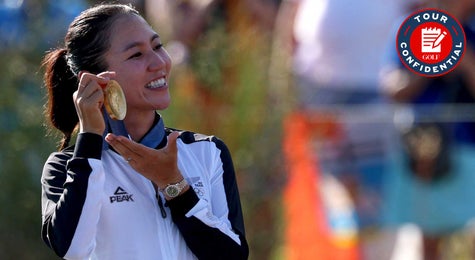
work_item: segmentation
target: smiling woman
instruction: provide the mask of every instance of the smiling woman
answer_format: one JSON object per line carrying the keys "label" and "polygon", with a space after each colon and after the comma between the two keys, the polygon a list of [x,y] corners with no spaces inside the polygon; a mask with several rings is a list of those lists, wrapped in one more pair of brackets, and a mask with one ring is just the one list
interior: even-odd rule
{"label": "smiling woman", "polygon": [[[231,156],[225,144],[218,138],[165,127],[162,117],[155,111],[166,109],[171,101],[168,82],[171,66],[171,60],[158,35],[134,8],[126,5],[100,5],[83,11],[71,24],[65,38],[65,46],[49,52],[43,60],[45,85],[48,90],[48,104],[45,113],[53,126],[64,134],[59,151],[51,154],[44,166],[42,176],[42,238],[60,257],[73,259],[247,259],[249,252],[245,234],[239,194]],[[104,110],[106,85],[115,81],[123,88],[128,111],[123,119],[109,116]],[[68,146],[75,131],[78,131],[75,145]]]}

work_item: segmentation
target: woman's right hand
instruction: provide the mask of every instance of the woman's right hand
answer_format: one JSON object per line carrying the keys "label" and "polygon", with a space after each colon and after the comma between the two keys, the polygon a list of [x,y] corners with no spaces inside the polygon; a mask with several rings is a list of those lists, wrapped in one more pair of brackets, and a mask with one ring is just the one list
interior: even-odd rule
{"label": "woman's right hand", "polygon": [[104,103],[104,98],[103,87],[115,76],[115,72],[103,72],[96,75],[85,71],[79,72],[79,81],[78,90],[73,95],[74,104],[79,118],[80,127],[79,131],[80,133],[87,132],[102,135],[105,129],[105,124],[102,112],[102,108]]}

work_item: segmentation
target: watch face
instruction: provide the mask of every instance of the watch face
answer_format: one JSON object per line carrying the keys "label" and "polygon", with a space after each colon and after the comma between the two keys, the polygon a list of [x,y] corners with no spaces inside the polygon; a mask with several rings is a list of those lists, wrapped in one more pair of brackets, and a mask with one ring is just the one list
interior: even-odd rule
{"label": "watch face", "polygon": [[173,185],[171,185],[167,187],[166,186],[165,191],[166,195],[172,198],[178,196],[180,192],[179,188]]}

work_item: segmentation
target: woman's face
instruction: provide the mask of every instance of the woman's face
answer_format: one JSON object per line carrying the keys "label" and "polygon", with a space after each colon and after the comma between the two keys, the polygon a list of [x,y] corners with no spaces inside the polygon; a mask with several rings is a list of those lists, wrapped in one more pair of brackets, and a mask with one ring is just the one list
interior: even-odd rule
{"label": "woman's face", "polygon": [[168,85],[168,81],[171,67],[171,59],[167,52],[162,46],[161,40],[158,35],[148,24],[143,18],[135,15],[124,15],[115,21],[113,25],[110,40],[110,48],[105,55],[105,61],[108,66],[107,70],[116,72],[115,80],[122,86],[127,100],[127,107],[128,113],[137,113],[148,111],[162,110],[168,107],[170,103],[170,97]]}

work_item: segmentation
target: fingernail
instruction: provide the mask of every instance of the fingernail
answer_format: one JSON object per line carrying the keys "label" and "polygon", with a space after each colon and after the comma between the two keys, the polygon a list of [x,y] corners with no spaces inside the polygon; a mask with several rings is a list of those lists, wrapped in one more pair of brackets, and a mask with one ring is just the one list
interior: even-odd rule
{"label": "fingernail", "polygon": [[105,138],[106,141],[111,141],[113,139],[111,135],[109,134],[107,134]]}

